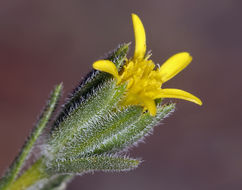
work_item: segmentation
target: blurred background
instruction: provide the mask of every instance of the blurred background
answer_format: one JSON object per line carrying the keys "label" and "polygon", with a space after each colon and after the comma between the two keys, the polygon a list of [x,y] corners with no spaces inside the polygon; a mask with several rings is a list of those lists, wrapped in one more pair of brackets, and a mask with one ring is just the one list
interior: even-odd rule
{"label": "blurred background", "polygon": [[[141,144],[130,152],[130,156],[143,158],[144,162],[138,169],[127,173],[98,173],[77,177],[69,186],[69,190],[85,189],[92,190],[121,190],[125,189],[140,190],[225,190],[229,189],[242,190],[242,117],[241,113],[242,81],[241,73],[242,69],[242,0],[157,0],[87,1],[76,0],[60,1],[34,1],[2,0],[0,5],[0,150],[0,173],[2,173],[12,161],[23,144],[47,98],[54,85],[63,81],[64,85],[64,98],[72,90],[91,68],[93,62],[123,42],[133,42],[133,32],[131,18],[131,13],[137,13],[143,21],[147,34],[148,47],[153,53],[152,59],[157,63],[162,63],[170,56],[181,51],[187,51],[191,53],[194,59],[190,66],[165,85],[171,88],[179,88],[195,94],[203,100],[204,105],[200,107],[189,102],[173,100],[178,103],[176,112],[170,117],[163,121],[162,125],[156,128],[153,135],[147,138],[145,143]],[[131,48],[130,57],[134,53]]]}

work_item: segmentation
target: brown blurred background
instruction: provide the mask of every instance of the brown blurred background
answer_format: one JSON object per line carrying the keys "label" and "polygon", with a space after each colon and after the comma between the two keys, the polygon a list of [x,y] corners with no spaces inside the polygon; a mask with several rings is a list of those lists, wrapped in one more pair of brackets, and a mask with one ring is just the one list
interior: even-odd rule
{"label": "brown blurred background", "polygon": [[135,12],[141,17],[147,32],[148,47],[153,53],[152,59],[157,63],[161,63],[173,54],[182,51],[189,51],[194,57],[192,64],[185,70],[165,85],[186,90],[200,97],[204,103],[202,107],[183,101],[178,101],[177,110],[172,116],[164,121],[162,127],[157,127],[153,135],[146,139],[146,143],[132,150],[130,155],[134,157],[141,157],[146,161],[137,169],[127,173],[95,173],[76,178],[67,189],[74,190],[80,189],[85,190],[121,190],[125,189],[136,190],[230,190],[242,190],[242,117],[241,113],[242,81],[242,0],[160,0],[154,1],[142,0],[130,1],[126,0],[118,1],[85,1],[77,0],[61,1],[37,1],[1,0],[0,5],[0,152],[0,174],[4,171],[14,158],[30,131],[53,86],[63,80],[65,88],[64,97],[91,68],[93,62],[120,43],[133,41],[133,33],[130,13]]}

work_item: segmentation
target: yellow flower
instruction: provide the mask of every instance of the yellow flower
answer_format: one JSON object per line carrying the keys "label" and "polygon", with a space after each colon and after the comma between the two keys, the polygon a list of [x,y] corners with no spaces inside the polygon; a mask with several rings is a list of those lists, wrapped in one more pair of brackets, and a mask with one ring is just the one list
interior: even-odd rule
{"label": "yellow flower", "polygon": [[192,58],[187,52],[183,52],[176,54],[171,57],[160,67],[155,65],[152,60],[149,60],[150,54],[145,55],[146,53],[146,36],[144,28],[142,23],[138,16],[132,13],[132,18],[134,31],[135,41],[135,50],[134,55],[131,59],[127,60],[124,66],[119,73],[114,63],[108,60],[99,60],[93,63],[93,67],[94,69],[102,71],[109,73],[118,80],[116,84],[127,83],[126,91],[126,95],[121,104],[124,106],[127,105],[139,105],[143,106],[145,110],[148,110],[151,115],[154,116],[156,115],[156,108],[155,99],[166,98],[175,98],[182,99],[193,102],[199,105],[203,105],[200,99],[189,93],[182,90],[176,89],[162,89],[162,84],[172,78],[185,68],[191,62]]}

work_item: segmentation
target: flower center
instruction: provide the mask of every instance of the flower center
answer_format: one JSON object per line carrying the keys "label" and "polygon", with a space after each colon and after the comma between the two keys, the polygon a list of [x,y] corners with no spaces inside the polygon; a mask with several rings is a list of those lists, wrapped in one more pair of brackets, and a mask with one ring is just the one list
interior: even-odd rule
{"label": "flower center", "polygon": [[124,67],[123,72],[121,72],[120,77],[117,84],[124,83],[122,82],[126,82],[128,83],[127,88],[127,92],[125,97],[122,103],[122,105],[130,105],[141,104],[145,106],[141,103],[143,99],[152,99],[152,100],[156,99],[156,94],[160,92],[162,84],[161,78],[160,76],[159,69],[153,70],[155,69],[155,65],[152,60],[148,60],[149,57],[146,58],[141,60],[135,59],[129,59]]}
{"label": "flower center", "polygon": [[121,105],[139,105],[144,107],[144,111],[148,109],[151,115],[154,116],[156,115],[156,105],[155,100],[161,98],[177,98],[182,99],[193,102],[199,105],[203,105],[202,104],[201,100],[195,96],[185,91],[177,89],[161,89],[162,84],[169,80],[175,76],[181,71],[188,66],[192,59],[189,53],[183,52],[176,54],[169,58],[161,67],[155,68],[155,65],[152,60],[149,60],[150,55],[145,57],[146,51],[146,37],[144,27],[141,21],[137,15],[132,14],[133,25],[134,29],[135,41],[135,49],[133,58],[127,60],[123,70],[119,73],[114,63],[108,60],[101,60],[97,61],[93,64],[93,68],[97,70],[103,71],[108,73],[114,76],[117,80],[117,84],[127,83],[127,89],[126,94],[121,103]]}

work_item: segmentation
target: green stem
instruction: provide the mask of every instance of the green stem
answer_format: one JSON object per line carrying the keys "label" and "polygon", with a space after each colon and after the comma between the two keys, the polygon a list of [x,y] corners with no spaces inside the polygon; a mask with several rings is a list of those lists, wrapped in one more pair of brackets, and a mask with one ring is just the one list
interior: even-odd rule
{"label": "green stem", "polygon": [[31,151],[34,145],[34,144],[38,138],[42,133],[43,130],[46,126],[49,120],[50,119],[59,99],[62,89],[62,84],[58,84],[55,88],[51,95],[49,100],[40,118],[29,137],[23,146],[21,150],[21,151],[12,164],[9,169],[0,181],[0,189],[3,190],[8,189],[8,187],[17,177],[27,157]]}
{"label": "green stem", "polygon": [[8,186],[8,190],[24,190],[34,184],[38,181],[46,177],[47,177],[47,175],[44,171],[43,164],[42,166],[42,161],[41,159],[36,162],[25,172],[14,182]]}

